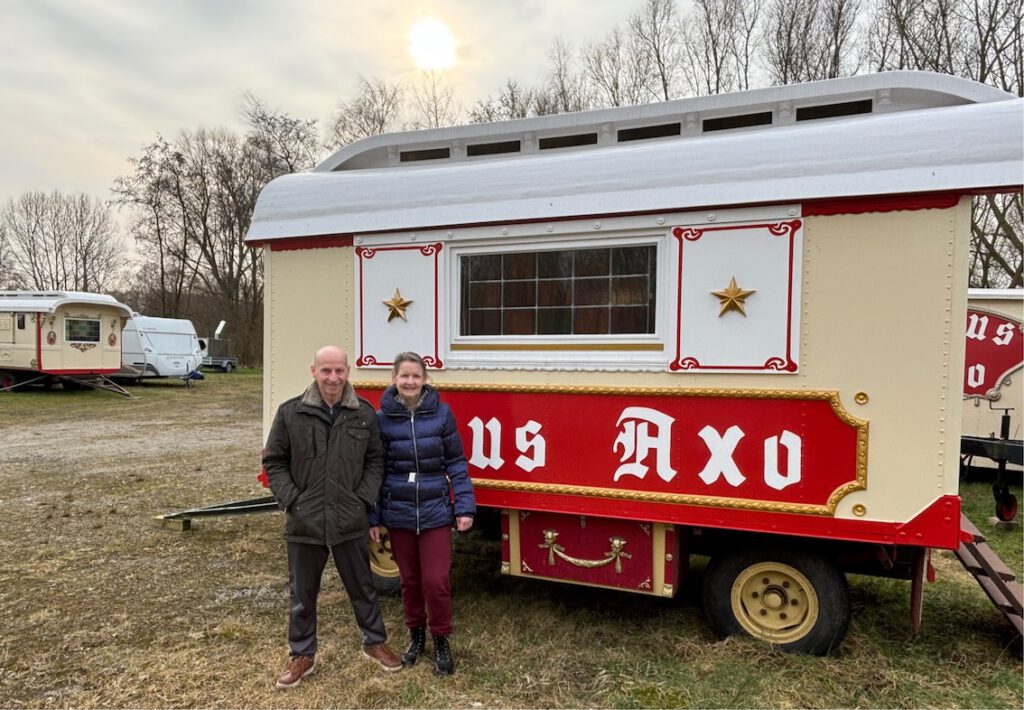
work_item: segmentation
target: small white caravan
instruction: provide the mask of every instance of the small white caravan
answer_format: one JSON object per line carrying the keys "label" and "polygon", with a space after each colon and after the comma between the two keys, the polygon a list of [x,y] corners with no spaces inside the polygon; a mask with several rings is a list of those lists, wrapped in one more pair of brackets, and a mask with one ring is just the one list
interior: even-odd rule
{"label": "small white caravan", "polygon": [[202,360],[202,349],[193,324],[190,320],[146,316],[133,312],[123,331],[122,367],[117,377],[138,379],[147,378],[186,377],[200,367]]}

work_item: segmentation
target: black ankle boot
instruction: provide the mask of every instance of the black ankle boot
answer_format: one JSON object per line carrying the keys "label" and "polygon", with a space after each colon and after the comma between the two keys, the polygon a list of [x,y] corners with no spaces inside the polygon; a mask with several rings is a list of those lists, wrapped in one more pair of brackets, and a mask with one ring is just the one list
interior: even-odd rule
{"label": "black ankle boot", "polygon": [[426,640],[426,631],[424,626],[414,628],[410,628],[410,642],[402,657],[402,665],[406,667],[410,667],[414,665],[418,659],[418,657],[424,653]]}
{"label": "black ankle boot", "polygon": [[440,675],[451,675],[454,671],[454,662],[449,643],[448,636],[433,636],[435,664],[435,674]]}

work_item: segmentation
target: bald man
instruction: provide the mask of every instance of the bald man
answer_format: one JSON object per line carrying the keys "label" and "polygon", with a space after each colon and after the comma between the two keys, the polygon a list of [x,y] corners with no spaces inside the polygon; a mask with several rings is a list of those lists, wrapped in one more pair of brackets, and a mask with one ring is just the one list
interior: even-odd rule
{"label": "bald man", "polygon": [[321,575],[331,555],[350,599],[362,639],[363,655],[388,671],[401,670],[401,660],[386,642],[386,633],[369,566],[367,512],[377,502],[383,473],[382,450],[375,411],[368,402],[358,397],[349,381],[348,356],[340,347],[328,345],[317,350],[310,370],[314,380],[302,394],[279,405],[262,458],[273,494],[284,511],[291,600],[289,628],[290,662],[275,684],[280,689],[292,688],[315,669],[317,606]]}

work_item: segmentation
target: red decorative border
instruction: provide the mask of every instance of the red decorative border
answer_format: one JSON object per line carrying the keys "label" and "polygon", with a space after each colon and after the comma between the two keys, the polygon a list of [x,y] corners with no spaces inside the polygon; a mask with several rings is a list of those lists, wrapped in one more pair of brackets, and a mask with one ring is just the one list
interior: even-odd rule
{"label": "red decorative border", "polygon": [[36,312],[36,336],[35,340],[36,350],[36,367],[38,371],[43,372],[42,353],[42,347],[43,341],[42,330],[44,314],[41,312]]}
{"label": "red decorative border", "polygon": [[325,235],[291,238],[262,242],[252,245],[257,246],[269,245],[272,252],[309,249],[353,246],[353,236],[340,234]]}
{"label": "red decorative border", "polygon": [[363,261],[374,258],[379,251],[419,250],[426,257],[434,256],[434,301],[433,305],[434,347],[433,354],[420,353],[425,364],[430,368],[441,369],[444,365],[439,353],[439,257],[444,245],[438,242],[419,245],[375,248],[362,246],[355,249],[359,271],[359,346],[359,355],[356,360],[356,365],[360,367],[369,366],[390,366],[394,363],[378,361],[374,355],[365,353],[365,339],[364,328],[365,314]]}
{"label": "red decorative border", "polygon": [[886,195],[870,197],[846,198],[808,201],[803,204],[802,216],[828,216],[842,214],[878,213],[927,209],[948,209],[956,206],[964,193],[937,193]]}
{"label": "red decorative border", "polygon": [[[802,220],[796,219],[775,223],[706,227],[699,229],[676,227],[671,232],[679,242],[679,249],[677,286],[676,347],[676,354],[669,366],[672,372],[699,370],[774,371],[797,372],[798,364],[793,360],[791,348],[792,334],[793,292],[794,288],[793,273],[795,254],[795,236],[802,227]],[[786,329],[786,351],[784,357],[771,357],[763,365],[729,365],[725,364],[705,365],[692,356],[683,357],[681,350],[682,315],[681,311],[682,289],[683,246],[687,241],[696,242],[707,232],[757,228],[767,228],[771,235],[789,238]]]}
{"label": "red decorative border", "polygon": [[840,518],[738,509],[729,509],[665,503],[626,502],[614,499],[594,499],[583,502],[573,496],[544,493],[526,493],[480,487],[476,489],[477,506],[505,509],[540,511],[578,515],[582,514],[629,520],[645,520],[679,525],[869,543],[956,549],[961,542],[960,523],[961,502],[958,495],[941,495],[914,517],[907,521],[878,521],[855,518]]}

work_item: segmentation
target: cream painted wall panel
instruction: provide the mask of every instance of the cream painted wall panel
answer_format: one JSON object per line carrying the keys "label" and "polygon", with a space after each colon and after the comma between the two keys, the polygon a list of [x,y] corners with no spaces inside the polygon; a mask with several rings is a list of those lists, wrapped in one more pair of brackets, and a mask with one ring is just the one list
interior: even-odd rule
{"label": "cream painted wall panel", "polygon": [[265,369],[264,436],[268,431],[278,404],[302,393],[312,380],[310,366],[316,350],[325,344],[336,344],[347,350],[352,364],[354,322],[353,283],[353,249],[348,246],[320,249],[305,249],[265,253],[267,342]]}
{"label": "cream painted wall panel", "polygon": [[[963,344],[959,333],[966,306],[966,219],[970,201],[963,201],[957,209],[807,218],[805,235],[802,385],[809,387],[838,389],[844,406],[855,416],[869,421],[868,490],[845,497],[839,508],[839,515],[849,515],[852,504],[865,504],[868,519],[907,520],[938,495],[958,490],[957,457],[960,420],[960,381],[963,365]],[[860,391],[869,396],[866,405],[854,403]]]}

